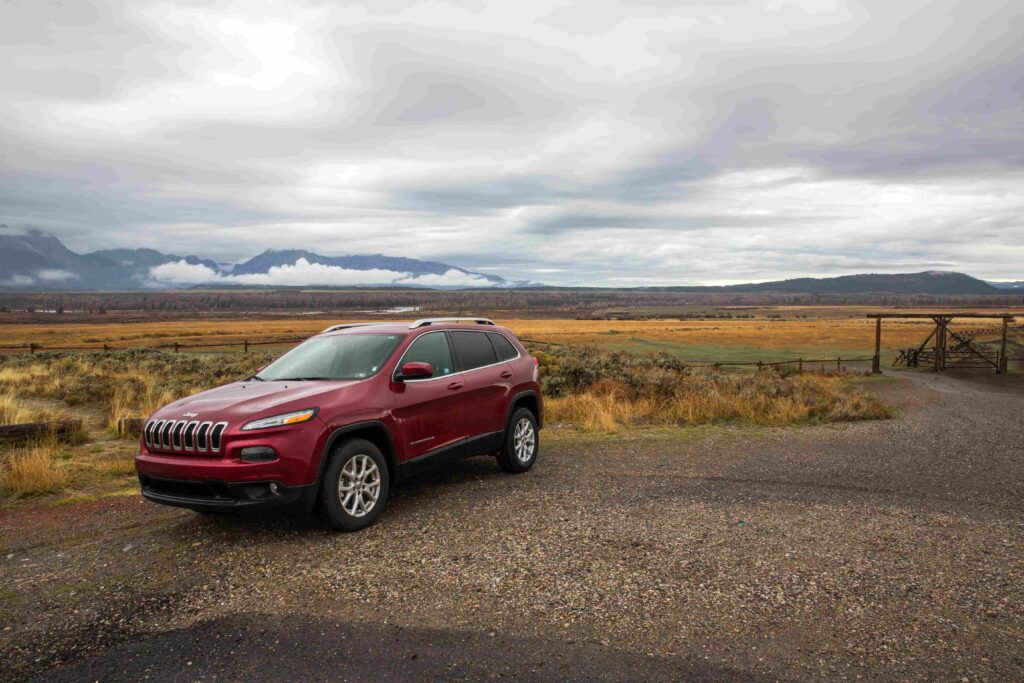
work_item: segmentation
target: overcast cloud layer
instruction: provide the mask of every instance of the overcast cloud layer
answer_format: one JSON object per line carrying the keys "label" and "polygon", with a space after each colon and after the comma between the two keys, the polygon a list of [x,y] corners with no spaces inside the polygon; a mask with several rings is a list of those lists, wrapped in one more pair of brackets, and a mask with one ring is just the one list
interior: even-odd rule
{"label": "overcast cloud layer", "polygon": [[302,248],[329,254],[378,253],[433,259],[514,279],[559,284],[707,284],[872,271],[958,270],[993,279],[1024,279],[1024,3],[993,0],[612,2],[320,3],[133,2],[11,2],[0,5],[0,220],[11,232],[35,227],[56,235],[75,250],[143,246],[234,262],[268,248]]}

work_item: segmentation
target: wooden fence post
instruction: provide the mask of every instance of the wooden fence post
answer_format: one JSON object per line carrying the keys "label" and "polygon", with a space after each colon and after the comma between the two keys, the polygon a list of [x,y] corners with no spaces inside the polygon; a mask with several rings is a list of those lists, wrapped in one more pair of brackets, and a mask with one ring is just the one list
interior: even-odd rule
{"label": "wooden fence post", "polygon": [[243,352],[248,354],[249,347],[249,343],[248,339],[244,339],[244,348]]}
{"label": "wooden fence post", "polygon": [[30,353],[34,355],[35,354],[36,344],[34,343],[30,343],[29,345]]}
{"label": "wooden fence post", "polygon": [[758,361],[757,365],[758,369],[758,372],[761,372],[763,370],[763,366],[762,361]]}
{"label": "wooden fence post", "polygon": [[1001,341],[998,364],[997,371],[998,374],[1005,374],[1007,371],[1007,342],[1008,320],[1004,318],[1003,321],[1001,333]]}
{"label": "wooden fence post", "polygon": [[837,357],[837,373],[839,373],[842,371],[841,362],[841,357]]}
{"label": "wooden fence post", "polygon": [[802,358],[798,360],[798,374],[802,374],[803,372],[803,360]]}
{"label": "wooden fence post", "polygon": [[876,318],[875,343],[875,350],[872,362],[872,374],[881,374],[880,365],[880,353],[881,331],[882,320],[880,316]]}
{"label": "wooden fence post", "polygon": [[180,343],[176,342],[174,344],[174,353],[178,353],[179,351],[179,344]]}

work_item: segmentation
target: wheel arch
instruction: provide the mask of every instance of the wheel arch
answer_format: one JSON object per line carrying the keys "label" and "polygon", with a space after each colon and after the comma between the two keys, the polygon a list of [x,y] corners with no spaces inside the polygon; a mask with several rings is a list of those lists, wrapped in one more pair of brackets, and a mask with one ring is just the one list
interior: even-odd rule
{"label": "wheel arch", "polygon": [[396,456],[392,439],[389,431],[383,422],[375,420],[368,420],[340,427],[331,432],[325,443],[318,469],[316,483],[318,488],[332,451],[339,441],[348,438],[361,438],[371,442],[379,449],[384,456],[388,469],[389,481],[394,482],[397,475]]}
{"label": "wheel arch", "polygon": [[507,426],[513,414],[520,406],[526,408],[532,412],[537,423],[538,429],[542,428],[542,416],[540,408],[540,402],[536,391],[532,390],[526,390],[515,394],[509,404],[506,419]]}

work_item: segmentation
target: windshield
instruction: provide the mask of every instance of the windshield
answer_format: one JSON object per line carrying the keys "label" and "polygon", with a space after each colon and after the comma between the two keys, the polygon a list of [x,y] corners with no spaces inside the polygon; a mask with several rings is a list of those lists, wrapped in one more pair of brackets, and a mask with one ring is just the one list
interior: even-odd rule
{"label": "windshield", "polygon": [[268,381],[295,380],[357,380],[369,377],[377,372],[389,358],[401,339],[403,335],[365,334],[344,334],[340,335],[314,337],[301,344],[270,364],[256,375],[256,379]]}

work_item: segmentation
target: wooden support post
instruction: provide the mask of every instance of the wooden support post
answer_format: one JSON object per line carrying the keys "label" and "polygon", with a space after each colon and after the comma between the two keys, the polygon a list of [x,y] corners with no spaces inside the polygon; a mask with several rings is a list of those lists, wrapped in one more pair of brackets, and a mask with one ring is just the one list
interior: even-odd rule
{"label": "wooden support post", "polygon": [[882,321],[881,317],[876,317],[875,342],[875,350],[872,362],[872,373],[877,374],[881,374],[880,363],[880,355],[881,329]]}
{"label": "wooden support post", "polygon": [[140,434],[146,419],[136,418],[120,418],[118,421],[117,431],[119,435],[126,436],[136,436]]}
{"label": "wooden support post", "polygon": [[179,353],[179,344],[180,343],[176,342],[174,344],[174,353]]}
{"label": "wooden support post", "polygon": [[936,326],[935,337],[934,372],[940,372],[944,367],[943,360],[945,332],[944,322],[942,317],[936,317],[934,319]]}
{"label": "wooden support post", "polygon": [[999,374],[1005,374],[1007,371],[1007,343],[1008,321],[1005,317],[1003,320],[1001,334],[1001,340],[997,372]]}
{"label": "wooden support post", "polygon": [[837,357],[837,364],[836,368],[838,373],[842,371],[841,362],[841,357]]}
{"label": "wooden support post", "polygon": [[29,345],[30,353],[34,355],[35,353],[36,344],[34,343],[30,343]]}
{"label": "wooden support post", "polygon": [[245,341],[244,339],[244,353],[248,353],[249,346],[249,342],[247,338]]}
{"label": "wooden support post", "polygon": [[798,360],[798,374],[802,374],[803,372],[803,360],[802,358]]}

